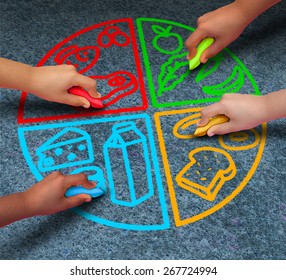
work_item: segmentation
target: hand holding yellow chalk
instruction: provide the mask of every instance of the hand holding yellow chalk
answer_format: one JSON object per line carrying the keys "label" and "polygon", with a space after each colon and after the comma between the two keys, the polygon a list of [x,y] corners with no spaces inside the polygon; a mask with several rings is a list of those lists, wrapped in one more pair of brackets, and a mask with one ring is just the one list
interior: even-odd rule
{"label": "hand holding yellow chalk", "polygon": [[222,114],[218,115],[217,115],[209,120],[209,122],[204,126],[198,126],[195,131],[194,134],[194,136],[199,137],[199,136],[203,136],[207,134],[207,132],[212,126],[224,123],[229,121],[229,118],[226,116]]}
{"label": "hand holding yellow chalk", "polygon": [[189,61],[189,69],[192,70],[196,68],[201,63],[200,59],[203,52],[209,47],[213,44],[214,40],[213,38],[207,38],[203,39],[199,45],[198,44],[196,56],[190,60]]}

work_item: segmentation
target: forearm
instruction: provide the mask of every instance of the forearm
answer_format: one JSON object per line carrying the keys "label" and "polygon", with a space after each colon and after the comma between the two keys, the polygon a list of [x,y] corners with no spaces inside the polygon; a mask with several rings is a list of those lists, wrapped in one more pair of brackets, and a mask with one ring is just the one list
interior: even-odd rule
{"label": "forearm", "polygon": [[277,119],[282,118],[286,118],[286,89],[284,89],[279,91],[270,93],[264,96],[266,103],[267,108],[265,113],[265,121],[268,121]]}
{"label": "forearm", "polygon": [[29,92],[31,89],[32,75],[33,71],[33,67],[29,65],[22,63],[10,60],[4,58],[0,58],[0,87],[4,88],[8,88],[26,91]]}
{"label": "forearm", "polygon": [[28,203],[26,203],[26,197],[24,192],[18,192],[20,193],[11,194],[6,196],[0,197],[0,228],[4,226],[19,220],[30,217],[31,216]]}
{"label": "forearm", "polygon": [[233,3],[241,13],[245,21],[246,26],[247,25],[251,22],[258,16],[265,11],[273,6],[279,2],[281,2],[281,0],[255,0],[251,1],[247,0],[237,0]]}

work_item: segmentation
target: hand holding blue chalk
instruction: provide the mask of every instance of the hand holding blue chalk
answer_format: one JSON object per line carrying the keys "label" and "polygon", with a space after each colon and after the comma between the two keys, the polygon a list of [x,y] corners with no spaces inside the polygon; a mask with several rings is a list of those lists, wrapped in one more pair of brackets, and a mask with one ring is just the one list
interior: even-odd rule
{"label": "hand holding blue chalk", "polygon": [[73,186],[75,187],[71,187],[66,191],[65,196],[67,197],[74,196],[80,194],[87,194],[94,198],[98,197],[104,194],[105,192],[101,189],[97,187],[91,189],[87,189],[81,186]]}
{"label": "hand holding blue chalk", "polygon": [[213,38],[206,38],[201,41],[197,48],[197,52],[194,58],[192,58],[189,62],[189,69],[192,70],[199,66],[200,62],[201,63],[200,59],[203,52],[213,44],[214,40]]}

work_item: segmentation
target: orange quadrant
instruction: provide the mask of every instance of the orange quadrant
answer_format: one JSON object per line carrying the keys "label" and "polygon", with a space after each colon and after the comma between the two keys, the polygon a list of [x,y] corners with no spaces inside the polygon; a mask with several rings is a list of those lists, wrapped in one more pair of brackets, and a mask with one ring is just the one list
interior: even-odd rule
{"label": "orange quadrant", "polygon": [[[168,187],[175,223],[177,227],[195,222],[212,214],[226,205],[245,187],[255,172],[261,159],[266,140],[266,125],[265,123],[256,129],[252,129],[248,131],[238,132],[216,137],[201,137],[200,141],[193,135],[201,108],[190,108],[192,109],[173,110],[155,113],[154,118],[158,136]],[[249,164],[243,163],[246,157]],[[168,142],[164,141],[167,135]]]}

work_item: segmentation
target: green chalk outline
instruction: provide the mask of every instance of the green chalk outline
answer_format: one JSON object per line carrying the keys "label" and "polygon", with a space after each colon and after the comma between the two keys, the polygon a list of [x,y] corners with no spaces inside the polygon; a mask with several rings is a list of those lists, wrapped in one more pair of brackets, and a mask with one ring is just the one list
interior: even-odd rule
{"label": "green chalk outline", "polygon": [[[187,52],[185,52],[178,55],[172,56],[160,67],[160,73],[158,77],[159,88],[158,91],[157,95],[160,96],[164,92],[172,90],[189,75],[190,72],[187,66],[188,66],[188,62],[186,59],[183,61],[176,61],[176,60],[181,58],[185,58],[187,54]],[[174,72],[183,67],[185,68],[185,72],[180,75],[178,79]],[[170,85],[166,87],[167,84],[173,80]]]}
{"label": "green chalk outline", "polygon": [[214,40],[214,38],[204,38],[197,47],[197,51],[195,57],[194,57],[190,60],[189,61],[189,69],[192,70],[199,66],[201,63],[200,59],[203,52],[213,44]]}
{"label": "green chalk outline", "polygon": [[[153,32],[157,34],[153,39],[152,42],[154,48],[158,51],[164,54],[173,54],[173,55],[177,53],[183,49],[183,41],[180,35],[176,33],[171,32],[171,30],[173,26],[169,26],[166,28],[163,27],[159,25],[152,25],[152,28]],[[178,42],[178,46],[176,49],[172,50],[166,50],[162,48],[158,45],[158,40],[162,38],[166,38],[168,39],[169,37],[173,37],[177,38]]]}
{"label": "green chalk outline", "polygon": [[224,81],[222,83],[208,86],[204,86],[202,87],[202,91],[207,94],[213,95],[217,95],[221,96],[226,93],[238,92],[243,86],[244,84],[244,75],[243,71],[240,66],[236,65],[235,65],[230,76]]}
{"label": "green chalk outline", "polygon": [[[209,97],[200,99],[192,100],[184,100],[171,102],[159,103],[157,100],[157,95],[154,86],[153,79],[153,75],[150,64],[147,51],[143,30],[143,22],[152,23],[161,23],[171,25],[188,30],[194,33],[195,29],[179,23],[171,21],[154,18],[137,18],[136,21],[142,52],[146,74],[150,91],[151,101],[154,108],[163,108],[175,106],[181,106],[194,104],[198,104],[210,102],[215,102],[219,101],[222,97]],[[254,79],[246,67],[241,60],[232,53],[228,48],[224,48],[223,50],[230,55],[233,60],[240,66],[243,72],[248,79],[254,89],[254,93],[249,93],[255,95],[261,95],[258,87]]]}
{"label": "green chalk outline", "polygon": [[[209,62],[207,63],[202,65],[200,70],[195,79],[195,80],[197,83],[201,81],[210,75],[217,70],[220,65],[221,61],[224,60],[224,55],[223,57],[222,51],[215,56],[207,61]],[[213,61],[214,63],[214,64],[211,68],[206,71],[205,71],[209,66]]]}

